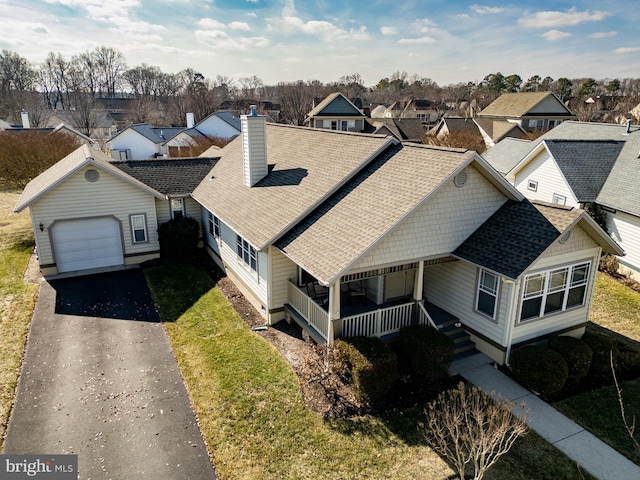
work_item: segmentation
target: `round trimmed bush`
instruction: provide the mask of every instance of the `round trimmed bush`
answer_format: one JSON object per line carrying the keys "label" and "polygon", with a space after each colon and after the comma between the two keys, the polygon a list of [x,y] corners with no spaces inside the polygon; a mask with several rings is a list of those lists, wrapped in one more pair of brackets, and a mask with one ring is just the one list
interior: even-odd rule
{"label": "round trimmed bush", "polygon": [[568,368],[568,380],[572,383],[577,384],[580,380],[586,376],[590,369],[593,353],[590,347],[583,341],[577,338],[568,336],[557,336],[549,338],[548,346],[552,349],[560,354],[566,361]]}
{"label": "round trimmed bush", "polygon": [[547,346],[535,345],[529,345],[514,350],[511,356],[511,363],[513,374],[516,380],[523,385],[528,388],[538,392],[545,397],[552,397],[561,391],[568,377],[568,368],[567,363],[560,354]]}
{"label": "round trimmed bush", "polygon": [[619,355],[619,351],[612,339],[605,335],[591,332],[586,332],[581,339],[591,348],[593,355],[590,372],[597,375],[602,375],[611,376],[611,355],[613,355],[613,363],[615,368]]}
{"label": "round trimmed bush", "polygon": [[397,347],[408,364],[408,370],[411,374],[423,376],[427,381],[440,381],[448,376],[448,370],[453,359],[455,347],[453,340],[433,327],[425,325],[412,325],[400,329]]}
{"label": "round trimmed bush", "polygon": [[397,356],[391,349],[378,338],[370,337],[357,337],[346,340],[335,340],[333,348],[333,367],[343,378],[351,383],[360,399],[374,402],[381,399],[398,379],[397,362]]}

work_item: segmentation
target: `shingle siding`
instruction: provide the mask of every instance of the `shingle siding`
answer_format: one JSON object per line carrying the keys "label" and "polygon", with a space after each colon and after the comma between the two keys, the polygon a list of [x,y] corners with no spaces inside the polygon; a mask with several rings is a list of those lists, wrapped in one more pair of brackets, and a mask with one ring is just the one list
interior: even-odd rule
{"label": "shingle siding", "polygon": [[452,179],[415,211],[405,219],[399,227],[366,254],[353,266],[354,270],[366,269],[378,265],[383,265],[441,255],[448,255],[501,206],[505,201],[505,197],[473,167],[466,168],[468,176],[467,183],[461,188],[456,187]]}
{"label": "shingle siding", "polygon": [[623,265],[631,269],[635,272],[634,277],[640,279],[640,218],[636,216],[630,215],[619,211],[615,213],[607,213],[607,226],[612,236],[621,246],[626,251],[626,256],[619,258]]}

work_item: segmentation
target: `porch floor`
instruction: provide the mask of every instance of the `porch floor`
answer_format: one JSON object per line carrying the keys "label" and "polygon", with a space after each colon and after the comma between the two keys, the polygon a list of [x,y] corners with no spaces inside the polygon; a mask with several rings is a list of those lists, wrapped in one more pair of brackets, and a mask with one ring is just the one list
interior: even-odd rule
{"label": "porch floor", "polygon": [[449,323],[455,323],[459,321],[457,317],[441,308],[431,303],[424,299],[424,305],[426,310],[429,314],[433,320],[435,324],[439,326],[443,326]]}

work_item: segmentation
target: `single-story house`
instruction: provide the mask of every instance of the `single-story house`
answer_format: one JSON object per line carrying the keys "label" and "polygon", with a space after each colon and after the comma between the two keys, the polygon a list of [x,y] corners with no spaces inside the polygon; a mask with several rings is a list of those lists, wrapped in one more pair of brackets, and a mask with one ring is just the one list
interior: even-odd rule
{"label": "single-story house", "polygon": [[200,219],[200,207],[189,195],[215,164],[215,158],[200,157],[195,159],[167,159],[113,162],[107,155],[83,145],[34,179],[26,186],[15,207],[17,213],[29,207],[33,227],[40,269],[47,276],[66,274],[84,274],[103,268],[121,268],[158,257],[160,249],[157,231],[159,225],[180,215]]}
{"label": "single-story house", "polygon": [[417,321],[438,327],[459,322],[476,347],[500,363],[508,362],[511,347],[552,335],[581,335],[586,325],[600,252],[622,254],[622,250],[583,210],[549,204],[533,205],[475,152],[404,143],[390,137],[270,124],[262,117],[254,114],[241,117],[244,135],[217,152],[221,158],[191,195],[202,207],[206,249],[269,324],[285,318],[297,322],[317,341],[331,343],[337,338],[364,335],[387,338],[396,334],[401,327]]}
{"label": "single-story house", "polygon": [[622,272],[640,279],[640,197],[637,186],[640,181],[640,164],[638,157],[640,150],[640,126],[622,125],[567,121],[548,132],[534,142],[506,143],[502,142],[484,154],[486,159],[528,198],[583,208],[587,204],[596,204],[605,212],[607,229],[612,237],[626,252],[625,256],[619,258]]}

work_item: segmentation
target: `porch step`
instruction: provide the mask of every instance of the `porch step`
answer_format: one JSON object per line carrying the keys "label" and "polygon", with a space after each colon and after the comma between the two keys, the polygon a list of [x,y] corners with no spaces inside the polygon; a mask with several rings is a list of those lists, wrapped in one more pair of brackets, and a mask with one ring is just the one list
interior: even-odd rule
{"label": "porch step", "polygon": [[454,341],[454,355],[456,359],[475,350],[475,344],[470,339],[469,335],[460,324],[459,327],[459,319],[452,316],[451,317],[437,326],[440,332],[446,335]]}

